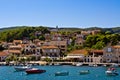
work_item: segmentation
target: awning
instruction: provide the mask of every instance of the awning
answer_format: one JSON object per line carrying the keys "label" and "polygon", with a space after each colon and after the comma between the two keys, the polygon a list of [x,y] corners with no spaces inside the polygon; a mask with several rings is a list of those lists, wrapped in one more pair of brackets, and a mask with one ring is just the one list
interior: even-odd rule
{"label": "awning", "polygon": [[64,57],[67,58],[83,58],[83,56],[66,56],[68,57]]}

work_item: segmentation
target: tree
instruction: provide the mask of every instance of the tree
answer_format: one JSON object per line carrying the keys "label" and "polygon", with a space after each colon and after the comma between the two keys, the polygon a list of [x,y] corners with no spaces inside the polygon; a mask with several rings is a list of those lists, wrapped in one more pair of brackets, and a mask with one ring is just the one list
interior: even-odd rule
{"label": "tree", "polygon": [[105,43],[101,41],[97,42],[94,46],[93,44],[92,48],[97,49],[103,49],[103,48],[105,45]]}
{"label": "tree", "polygon": [[44,41],[45,39],[45,38],[42,34],[40,37],[39,35],[39,40],[40,40]]}
{"label": "tree", "polygon": [[4,49],[4,48],[1,44],[0,46],[0,51],[3,51]]}

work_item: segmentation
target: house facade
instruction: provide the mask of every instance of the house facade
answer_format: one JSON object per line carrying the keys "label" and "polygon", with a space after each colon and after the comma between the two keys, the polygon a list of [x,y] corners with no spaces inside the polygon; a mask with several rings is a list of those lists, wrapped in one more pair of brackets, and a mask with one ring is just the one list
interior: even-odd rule
{"label": "house facade", "polygon": [[0,61],[5,61],[5,60],[8,55],[8,53],[2,51],[1,53],[0,51]]}
{"label": "house facade", "polygon": [[75,62],[84,62],[85,56],[88,52],[85,50],[75,50],[71,52],[65,57],[65,59]]}
{"label": "house facade", "polygon": [[22,52],[23,48],[22,45],[10,45],[8,49],[8,53],[10,54],[14,54],[19,56]]}
{"label": "house facade", "polygon": [[114,62],[118,62],[120,53],[119,51],[119,47],[117,46],[108,46],[104,48],[104,50],[103,61],[109,63]]}
{"label": "house facade", "polygon": [[91,62],[96,64],[97,63],[102,63],[103,61],[103,50],[92,50],[90,51],[89,51],[88,55],[85,56],[85,62]]}
{"label": "house facade", "polygon": [[45,56],[48,57],[48,56],[52,58],[56,58],[60,57],[60,49],[56,46],[52,45],[52,46],[49,45],[45,46],[47,45],[41,47],[42,51],[41,56]]}

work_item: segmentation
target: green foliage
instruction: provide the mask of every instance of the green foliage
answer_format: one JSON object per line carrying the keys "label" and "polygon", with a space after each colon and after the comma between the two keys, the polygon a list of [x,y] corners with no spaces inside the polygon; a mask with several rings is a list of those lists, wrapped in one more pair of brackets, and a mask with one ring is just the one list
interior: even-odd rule
{"label": "green foliage", "polygon": [[42,40],[44,38],[44,34],[46,33],[50,33],[50,32],[47,28],[40,26],[38,27],[22,27],[13,29],[5,30],[1,32],[0,33],[0,41],[5,41],[10,42],[14,40],[15,39],[21,39],[21,40],[27,37],[28,38],[32,40],[38,38],[39,38],[39,35],[40,37],[42,33]]}
{"label": "green foliage", "polygon": [[111,43],[112,45],[116,45],[120,40],[120,34],[107,34],[109,33],[106,34],[102,35],[104,34],[91,35],[87,36],[85,46],[86,47],[97,49],[101,49],[107,45],[107,44]]}
{"label": "green foliage", "polygon": [[44,60],[44,61],[49,62],[53,61],[49,58],[47,56]]}
{"label": "green foliage", "polygon": [[45,39],[45,38],[42,34],[40,37],[39,35],[39,40],[40,40],[44,41]]}
{"label": "green foliage", "polygon": [[18,61],[18,59],[16,55],[11,54],[8,56],[7,57],[5,61],[8,63],[11,61]]}
{"label": "green foliage", "polygon": [[4,50],[4,46],[3,48],[1,44],[0,47],[0,51],[3,51]]}

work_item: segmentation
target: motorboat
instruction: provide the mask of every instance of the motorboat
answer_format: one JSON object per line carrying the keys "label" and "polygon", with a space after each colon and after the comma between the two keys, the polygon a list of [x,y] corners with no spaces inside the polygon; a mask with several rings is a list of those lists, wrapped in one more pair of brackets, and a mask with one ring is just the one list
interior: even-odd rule
{"label": "motorboat", "polygon": [[42,73],[46,72],[46,70],[44,70],[36,68],[31,68],[33,69],[27,69],[26,72],[27,74],[31,74]]}
{"label": "motorboat", "polygon": [[82,66],[84,64],[82,63],[77,63],[76,66]]}
{"label": "motorboat", "polygon": [[99,65],[95,64],[92,66],[96,67]]}
{"label": "motorboat", "polygon": [[55,76],[65,76],[69,75],[69,72],[67,71],[59,71],[61,72],[57,72],[56,71]]}
{"label": "motorboat", "polygon": [[93,67],[95,65],[93,64],[87,64],[91,67]]}
{"label": "motorboat", "polygon": [[114,67],[118,67],[120,66],[116,63],[114,63],[110,66]]}
{"label": "motorboat", "polygon": [[58,63],[53,64],[56,66],[57,66],[61,65]]}
{"label": "motorboat", "polygon": [[88,74],[91,72],[88,70],[83,70],[79,72],[81,75]]}
{"label": "motorboat", "polygon": [[31,69],[31,66],[16,66],[13,68],[17,71],[25,71],[23,70]]}
{"label": "motorboat", "polygon": [[107,71],[104,72],[108,75],[118,75],[118,73],[116,69],[114,68],[108,68]]}

